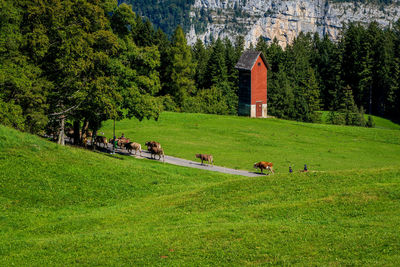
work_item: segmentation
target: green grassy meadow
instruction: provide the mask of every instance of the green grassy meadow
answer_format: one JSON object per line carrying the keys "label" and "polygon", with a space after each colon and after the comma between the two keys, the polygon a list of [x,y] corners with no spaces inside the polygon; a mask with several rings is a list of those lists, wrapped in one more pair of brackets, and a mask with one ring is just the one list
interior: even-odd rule
{"label": "green grassy meadow", "polygon": [[[62,147],[37,137],[0,126],[0,266],[47,266],[92,265],[130,266],[134,265],[179,266],[312,265],[397,266],[400,261],[400,186],[399,141],[400,131],[306,124],[276,120],[262,120],[206,115],[163,113],[159,121],[123,121],[116,124],[128,136],[134,136],[143,143],[147,138],[160,140],[169,153],[190,158],[199,148],[220,153],[222,165],[247,168],[259,156],[251,154],[264,152],[262,159],[276,159],[279,170],[273,175],[252,178],[222,174],[118,155],[113,156],[72,147]],[[284,158],[299,164],[308,158],[317,172],[287,174]],[[339,159],[348,159],[340,169]],[[228,150],[239,145],[244,147],[236,151]],[[104,129],[107,135],[111,124],[106,124]]]}
{"label": "green grassy meadow", "polygon": [[[333,170],[355,170],[396,166],[400,166],[400,131],[376,128],[371,129],[360,127],[355,127],[304,123],[274,119],[251,119],[242,117],[199,114],[172,113],[164,112],[157,122],[153,120],[125,120],[116,122],[116,133],[118,137],[123,133],[143,146],[146,141],[154,140],[160,142],[164,148],[165,154],[195,160],[195,153],[213,154],[215,165],[224,166],[239,169],[251,170],[254,162],[263,161],[269,161],[274,163],[274,167],[277,172],[287,172],[290,164],[294,169],[302,169],[305,163],[312,170],[322,171]],[[113,136],[113,121],[107,121],[101,130],[108,138]]]}

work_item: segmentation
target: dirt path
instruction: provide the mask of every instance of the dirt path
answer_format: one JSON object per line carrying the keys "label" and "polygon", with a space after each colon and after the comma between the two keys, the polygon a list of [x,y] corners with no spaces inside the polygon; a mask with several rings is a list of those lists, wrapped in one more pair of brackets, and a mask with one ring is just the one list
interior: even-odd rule
{"label": "dirt path", "polygon": [[[207,165],[206,164],[202,165],[201,162],[192,161],[180,158],[165,155],[165,163],[181,166],[199,169],[230,174],[235,175],[240,175],[250,177],[256,177],[266,175],[268,174],[264,174],[242,170],[233,169],[219,166],[215,166]],[[137,158],[143,158],[153,160],[150,153],[146,150],[142,150],[142,156],[130,154],[124,149],[120,149],[116,149],[116,153],[123,155],[129,156],[133,156]],[[112,147],[109,143],[107,148],[99,148],[98,151],[109,153],[112,151]]]}

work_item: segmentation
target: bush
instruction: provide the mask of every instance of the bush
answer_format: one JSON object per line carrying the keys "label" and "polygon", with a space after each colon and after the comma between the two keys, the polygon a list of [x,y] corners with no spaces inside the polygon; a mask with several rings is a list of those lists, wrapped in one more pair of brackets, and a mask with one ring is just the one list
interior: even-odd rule
{"label": "bush", "polygon": [[364,127],[365,125],[365,119],[363,114],[361,113],[356,113],[346,112],[345,115],[345,124],[348,125],[359,126]]}
{"label": "bush", "polygon": [[217,86],[213,86],[209,89],[205,89],[198,91],[197,96],[187,97],[184,101],[182,107],[182,111],[186,112],[195,113],[199,113],[218,114],[222,115],[233,114],[237,114],[237,110],[234,99],[231,99],[230,95],[223,93],[221,88]]}
{"label": "bush", "polygon": [[163,110],[164,109],[166,111],[177,111],[177,106],[176,104],[170,95],[166,95],[162,97]]}
{"label": "bush", "polygon": [[25,130],[25,119],[22,113],[22,109],[19,105],[15,105],[13,102],[7,103],[6,103],[1,100],[0,101],[0,123],[6,126],[12,127],[21,130]]}
{"label": "bush", "polygon": [[346,120],[344,114],[342,113],[331,111],[328,116],[327,121],[328,124],[340,125],[344,125],[346,124]]}
{"label": "bush", "polygon": [[367,121],[365,126],[369,128],[374,128],[375,126],[375,124],[372,117],[370,116],[368,116],[368,121]]}

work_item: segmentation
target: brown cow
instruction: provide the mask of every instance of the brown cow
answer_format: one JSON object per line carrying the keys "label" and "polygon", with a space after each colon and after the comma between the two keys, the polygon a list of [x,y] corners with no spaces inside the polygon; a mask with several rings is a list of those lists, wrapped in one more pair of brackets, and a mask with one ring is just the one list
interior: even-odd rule
{"label": "brown cow", "polygon": [[163,149],[158,147],[151,147],[150,154],[151,152],[151,157],[152,159],[154,154],[154,158],[155,160],[155,155],[158,155],[159,156],[159,160],[160,160],[162,155],[163,159],[163,163],[165,160],[164,155],[165,157]]}
{"label": "brown cow", "polygon": [[108,139],[104,136],[96,136],[95,140],[94,144],[95,142],[95,145],[99,146],[100,143],[103,144],[103,147],[106,147],[108,143],[107,140]]}
{"label": "brown cow", "polygon": [[201,163],[203,166],[203,161],[207,161],[209,165],[211,163],[213,166],[213,157],[212,155],[202,154],[196,154],[196,156],[195,154],[196,158],[200,158],[201,159]]}
{"label": "brown cow", "polygon": [[[130,142],[130,139],[128,138],[116,138],[115,141],[117,145],[121,150],[125,145],[126,144]],[[111,138],[109,139],[109,143],[114,144],[114,140],[115,139]]]}
{"label": "brown cow", "polygon": [[64,130],[64,131],[67,137],[72,138],[74,138],[74,129],[70,127],[69,127]]}
{"label": "brown cow", "polygon": [[144,144],[146,145],[149,152],[151,152],[151,148],[155,147],[160,148],[161,148],[161,147],[160,143],[153,141],[148,141]]}
{"label": "brown cow", "polygon": [[125,144],[130,143],[130,139],[129,138],[121,137],[123,138],[119,138],[117,142],[118,142],[118,146],[120,146],[122,148]]}
{"label": "brown cow", "polygon": [[132,142],[130,142],[125,144],[125,147],[130,154],[132,150],[135,150],[135,154],[136,156],[138,150],[140,153],[140,157],[141,155],[141,145],[138,143]]}
{"label": "brown cow", "polygon": [[263,169],[267,169],[271,172],[274,173],[273,167],[273,163],[269,162],[266,162],[262,161],[254,164],[254,168],[258,169],[259,167],[261,171],[261,173],[263,173]]}

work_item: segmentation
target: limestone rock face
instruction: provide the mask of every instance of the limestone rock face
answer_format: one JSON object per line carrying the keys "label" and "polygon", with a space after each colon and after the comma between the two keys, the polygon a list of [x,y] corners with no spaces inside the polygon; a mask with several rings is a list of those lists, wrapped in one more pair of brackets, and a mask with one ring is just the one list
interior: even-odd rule
{"label": "limestone rock face", "polygon": [[326,34],[335,41],[344,23],[355,22],[367,23],[376,21],[383,26],[387,26],[400,18],[400,0],[395,0],[389,5],[366,3],[345,2],[337,3],[325,0],[195,0],[191,13],[191,29],[187,34],[188,43],[193,44],[198,37],[206,43],[213,39],[228,37],[233,41],[237,35],[244,35],[247,47],[251,43],[256,44],[259,37],[263,36],[267,41],[276,38],[283,47],[292,41],[300,32],[311,33],[317,32],[321,36]]}

